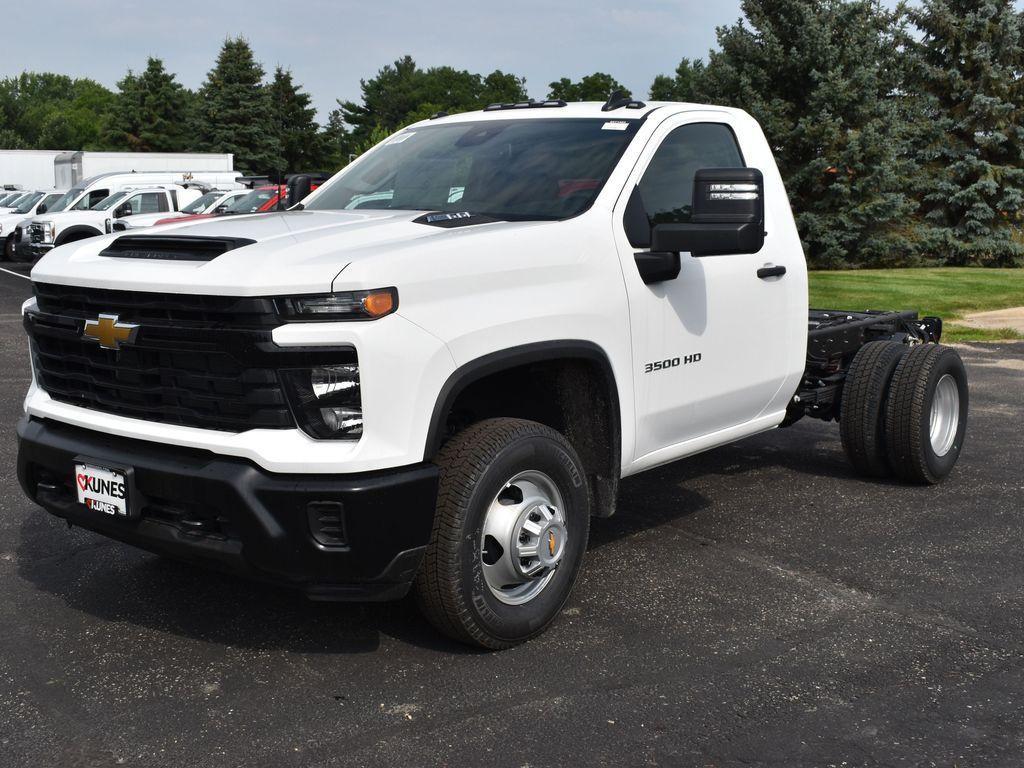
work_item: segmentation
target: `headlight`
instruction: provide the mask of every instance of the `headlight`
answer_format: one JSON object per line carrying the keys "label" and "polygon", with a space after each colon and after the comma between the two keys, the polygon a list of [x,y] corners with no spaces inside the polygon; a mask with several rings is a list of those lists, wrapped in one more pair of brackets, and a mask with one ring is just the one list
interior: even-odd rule
{"label": "headlight", "polygon": [[361,403],[359,367],[354,363],[281,371],[281,376],[293,411],[300,427],[310,436],[320,439],[333,439],[356,440],[362,436],[363,418]]}
{"label": "headlight", "polygon": [[51,222],[41,222],[40,226],[42,230],[43,238],[43,242],[53,242],[55,237],[55,225]]}
{"label": "headlight", "polygon": [[373,320],[393,313],[398,308],[398,291],[394,287],[364,291],[355,291],[293,297],[277,299],[278,313],[287,318],[306,321],[357,320]]}

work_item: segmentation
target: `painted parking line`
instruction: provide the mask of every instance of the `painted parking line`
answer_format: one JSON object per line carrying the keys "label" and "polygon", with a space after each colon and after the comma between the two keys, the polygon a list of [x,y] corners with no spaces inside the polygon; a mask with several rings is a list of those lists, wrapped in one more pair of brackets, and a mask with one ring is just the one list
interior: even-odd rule
{"label": "painted parking line", "polygon": [[21,274],[4,268],[0,268],[0,271],[13,276],[28,280],[32,279],[27,275]]}

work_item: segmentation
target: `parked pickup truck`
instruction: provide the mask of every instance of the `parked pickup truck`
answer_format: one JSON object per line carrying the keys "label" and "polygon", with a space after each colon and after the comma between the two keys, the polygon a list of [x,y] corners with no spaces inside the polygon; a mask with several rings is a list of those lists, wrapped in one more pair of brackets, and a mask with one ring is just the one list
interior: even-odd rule
{"label": "parked pickup truck", "polygon": [[[233,172],[182,172],[160,171],[154,172],[105,173],[85,179],[67,191],[47,212],[54,215],[37,216],[21,228],[23,237],[16,238],[15,252],[18,258],[27,261],[35,261],[54,247],[109,232],[105,220],[140,213],[176,211],[202,194],[199,185],[218,186],[229,190],[240,186],[235,180]],[[140,194],[155,190],[165,190],[155,197],[119,196],[117,206],[108,212],[104,209],[98,209],[98,204],[109,205],[121,193],[130,192]],[[96,210],[104,210],[104,215],[97,214]]]}
{"label": "parked pickup truck", "polygon": [[251,193],[246,188],[228,191],[214,190],[206,192],[189,204],[181,207],[176,213],[169,214],[161,212],[147,213],[123,217],[112,222],[112,232],[122,232],[132,229],[140,229],[163,223],[175,221],[186,217],[211,216],[225,212],[232,203],[240,198]]}
{"label": "parked pickup truck", "polygon": [[19,225],[25,222],[38,213],[43,213],[56,203],[66,193],[65,189],[55,191],[37,191],[28,195],[17,208],[0,212],[0,238],[3,244],[3,257],[9,260],[13,259],[16,242],[16,233]]}
{"label": "parked pickup truck", "polygon": [[733,108],[614,99],[607,103],[526,102],[424,121],[401,131],[353,162],[290,211],[167,225],[156,233],[100,237],[54,249],[31,271],[35,296],[24,305],[24,324],[31,341],[33,378],[19,427],[18,479],[30,498],[67,522],[146,549],[293,586],[321,600],[384,600],[414,591],[427,618],[453,638],[490,648],[506,648],[541,633],[558,614],[581,570],[591,519],[614,514],[619,479],[807,417],[836,421],[851,463],[861,473],[930,485],[949,474],[963,446],[969,400],[965,370],[956,350],[940,345],[941,321],[906,311],[808,310],[805,258],[780,174],[761,129],[749,115]]}

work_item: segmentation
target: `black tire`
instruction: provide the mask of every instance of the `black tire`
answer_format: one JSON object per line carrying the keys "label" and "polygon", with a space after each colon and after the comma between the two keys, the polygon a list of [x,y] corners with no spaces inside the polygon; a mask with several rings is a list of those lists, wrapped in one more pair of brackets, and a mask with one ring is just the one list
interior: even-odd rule
{"label": "black tire", "polygon": [[15,257],[14,248],[15,245],[14,240],[14,234],[11,234],[4,238],[3,253],[3,258],[7,261],[14,261]]}
{"label": "black tire", "polygon": [[[583,467],[574,449],[561,434],[541,424],[520,419],[498,418],[475,423],[451,439],[442,449],[437,460],[441,470],[437,508],[431,540],[413,586],[422,612],[440,631],[457,640],[490,649],[506,649],[538,635],[557,617],[578,576],[588,540],[591,502]],[[511,478],[524,471],[541,471],[555,483],[562,498],[566,535],[562,557],[549,581],[535,597],[520,605],[509,605],[495,597],[483,574],[482,531],[486,512]]]}
{"label": "black tire", "polygon": [[868,477],[884,477],[892,475],[887,458],[885,434],[886,403],[891,379],[898,365],[910,348],[905,345],[890,340],[868,342],[855,355],[844,382],[840,413],[840,428],[842,443],[849,460],[857,472]]}
{"label": "black tire", "polygon": [[[952,348],[935,344],[926,344],[912,348],[900,363],[894,375],[886,410],[887,451],[890,465],[897,476],[907,481],[922,484],[934,484],[946,477],[958,460],[965,438],[968,410],[968,387],[965,367],[958,353]],[[956,431],[950,430],[951,445],[941,456],[934,450],[931,439],[931,415],[938,385],[947,374],[955,385],[959,406],[950,410],[957,414]]]}

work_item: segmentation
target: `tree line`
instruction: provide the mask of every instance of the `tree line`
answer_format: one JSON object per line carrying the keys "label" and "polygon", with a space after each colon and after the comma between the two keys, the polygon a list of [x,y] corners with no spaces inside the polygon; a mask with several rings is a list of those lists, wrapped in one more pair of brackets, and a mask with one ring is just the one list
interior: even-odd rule
{"label": "tree line", "polygon": [[[938,264],[999,266],[1024,264],[1024,19],[1009,0],[926,0],[919,6],[889,10],[875,0],[743,0],[741,20],[717,30],[717,45],[705,59],[683,59],[673,73],[655,77],[648,92],[652,100],[691,101],[741,107],[761,123],[782,172],[809,260],[818,268]],[[445,66],[421,68],[407,55],[362,81],[359,101],[339,101],[321,126],[308,95],[281,66],[268,77],[245,39],[227,39],[203,84],[194,92],[184,88],[156,57],[140,72],[129,71],[113,91],[91,80],[50,73],[27,73],[0,81],[0,147],[233,152],[238,170],[267,174],[336,169],[395,130],[440,111],[455,112],[528,99],[525,78],[499,70],[483,75]],[[576,80],[562,78],[548,84],[546,99],[603,101],[618,90],[631,95],[611,74],[596,72]]]}

